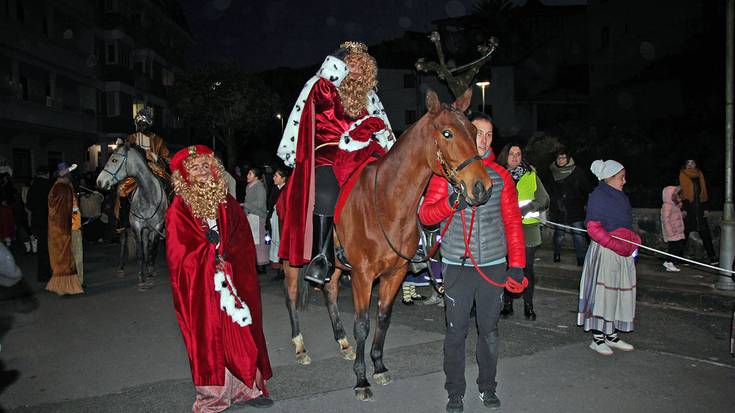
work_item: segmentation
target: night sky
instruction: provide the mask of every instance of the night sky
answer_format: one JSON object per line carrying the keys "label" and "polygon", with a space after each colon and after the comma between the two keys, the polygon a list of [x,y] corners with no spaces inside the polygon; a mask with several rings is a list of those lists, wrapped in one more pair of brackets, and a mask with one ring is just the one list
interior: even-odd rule
{"label": "night sky", "polygon": [[[432,20],[471,14],[477,0],[377,0],[363,1],[327,0],[314,1],[274,0],[256,2],[248,0],[181,0],[185,13],[198,44],[189,59],[193,63],[212,61],[236,61],[247,71],[252,72],[279,67],[301,67],[316,63],[333,50],[344,40],[359,40],[371,44],[401,36],[404,31],[430,32]],[[578,0],[547,0],[543,3],[553,4],[586,3]],[[518,4],[525,0],[516,0]]]}

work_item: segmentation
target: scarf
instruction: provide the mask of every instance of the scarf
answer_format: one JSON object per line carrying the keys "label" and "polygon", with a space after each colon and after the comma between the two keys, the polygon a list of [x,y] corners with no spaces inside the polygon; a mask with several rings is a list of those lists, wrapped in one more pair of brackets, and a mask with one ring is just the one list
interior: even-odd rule
{"label": "scarf", "polygon": [[568,162],[565,166],[561,167],[558,166],[555,161],[550,165],[550,169],[552,173],[554,181],[560,181],[566,178],[571,175],[576,166],[574,161],[572,157],[568,157]]}
{"label": "scarf", "polygon": [[694,180],[699,179],[699,202],[706,202],[708,199],[708,194],[704,176],[700,169],[682,169],[679,176],[681,191],[681,198],[690,202],[695,202],[695,187]]}
{"label": "scarf", "polygon": [[593,221],[601,222],[605,230],[610,232],[620,228],[632,229],[632,208],[625,193],[613,188],[603,181],[600,181],[598,185],[590,195],[587,207],[587,214],[584,222]]}
{"label": "scarf", "polygon": [[525,163],[521,163],[518,167],[508,170],[511,175],[515,183],[517,183],[521,178],[528,170],[526,165],[523,164]]}

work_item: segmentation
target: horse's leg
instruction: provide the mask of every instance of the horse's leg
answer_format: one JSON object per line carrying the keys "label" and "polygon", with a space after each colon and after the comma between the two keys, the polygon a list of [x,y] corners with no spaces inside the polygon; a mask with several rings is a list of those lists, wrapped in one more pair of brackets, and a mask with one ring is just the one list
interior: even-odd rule
{"label": "horse's leg", "polygon": [[372,392],[370,389],[370,385],[366,377],[365,352],[365,342],[368,336],[370,328],[369,311],[370,301],[372,286],[372,279],[366,274],[362,272],[353,271],[352,278],[352,286],[355,317],[354,329],[356,356],[353,368],[356,378],[356,384],[354,388],[356,399],[363,401],[367,401],[372,400]]}
{"label": "horse's leg", "polygon": [[147,236],[148,241],[147,254],[148,254],[147,261],[147,282],[152,286],[155,282],[155,263],[157,256],[157,249],[159,238],[158,234],[154,231],[149,230],[148,237]]}
{"label": "horse's leg", "polygon": [[392,380],[387,369],[383,363],[383,351],[386,335],[391,319],[392,309],[397,292],[401,286],[403,280],[407,269],[404,268],[397,271],[390,277],[381,277],[379,289],[377,324],[371,351],[371,356],[374,366],[374,371],[373,378],[376,383],[383,385],[389,384]]}
{"label": "horse's leg", "polygon": [[298,364],[307,365],[312,362],[306,351],[304,341],[300,331],[297,307],[299,268],[290,266],[288,262],[283,262],[284,278],[284,293],[286,306],[288,311],[291,325],[291,341],[295,348],[296,360]]}
{"label": "horse's leg", "polygon": [[118,271],[118,277],[125,277],[125,266],[128,259],[128,231],[126,228],[120,235],[120,261]]}
{"label": "horse's leg", "polygon": [[137,251],[137,256],[139,263],[138,283],[138,287],[139,291],[144,291],[148,289],[148,285],[146,284],[145,273],[145,242],[143,238],[142,230],[138,229],[134,229],[134,234],[136,243]]}
{"label": "horse's leg", "polygon": [[323,292],[329,316],[331,321],[335,340],[340,344],[340,353],[343,358],[347,360],[355,360],[355,353],[348,340],[340,316],[338,306],[339,280],[342,274],[342,270],[336,268],[332,276],[330,282],[324,285]]}

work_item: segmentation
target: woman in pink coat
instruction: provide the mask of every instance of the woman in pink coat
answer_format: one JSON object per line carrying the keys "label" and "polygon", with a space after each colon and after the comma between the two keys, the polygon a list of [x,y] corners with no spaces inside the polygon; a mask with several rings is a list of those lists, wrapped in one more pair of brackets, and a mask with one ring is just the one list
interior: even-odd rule
{"label": "woman in pink coat", "polygon": [[[663,189],[662,194],[661,223],[663,239],[668,245],[668,252],[673,255],[682,256],[686,238],[685,233],[684,217],[686,213],[682,211],[682,203],[680,195],[680,187],[676,186],[668,186]],[[663,265],[667,272],[679,272],[680,268],[676,267],[673,261],[666,261]]]}

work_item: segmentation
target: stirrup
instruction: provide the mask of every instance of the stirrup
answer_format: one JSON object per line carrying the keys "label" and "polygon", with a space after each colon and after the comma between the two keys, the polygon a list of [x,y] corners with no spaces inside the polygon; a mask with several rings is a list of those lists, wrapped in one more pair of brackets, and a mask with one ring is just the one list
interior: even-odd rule
{"label": "stirrup", "polygon": [[309,281],[319,284],[324,284],[329,282],[331,278],[330,269],[331,266],[325,253],[320,253],[310,261],[305,270],[304,274],[304,278]]}

